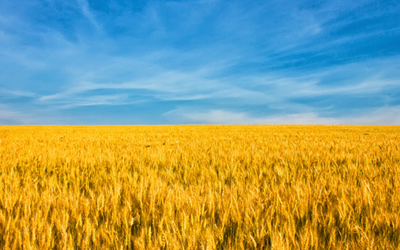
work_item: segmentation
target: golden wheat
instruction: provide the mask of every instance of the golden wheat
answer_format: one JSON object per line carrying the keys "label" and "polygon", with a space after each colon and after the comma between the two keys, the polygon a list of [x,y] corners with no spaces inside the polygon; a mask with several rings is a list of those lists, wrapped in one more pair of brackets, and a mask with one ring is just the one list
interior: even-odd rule
{"label": "golden wheat", "polygon": [[0,130],[0,249],[312,249],[399,249],[400,243],[400,127],[396,126],[104,126],[90,127],[68,126],[19,127],[3,126]]}

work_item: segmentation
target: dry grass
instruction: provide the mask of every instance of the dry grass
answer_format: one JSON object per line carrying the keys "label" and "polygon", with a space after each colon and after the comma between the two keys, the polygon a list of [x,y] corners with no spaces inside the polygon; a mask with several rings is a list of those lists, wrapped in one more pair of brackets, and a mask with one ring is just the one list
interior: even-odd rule
{"label": "dry grass", "polygon": [[0,249],[254,249],[399,249],[400,243],[400,127],[391,126],[175,126],[71,127],[4,127],[0,128]]}

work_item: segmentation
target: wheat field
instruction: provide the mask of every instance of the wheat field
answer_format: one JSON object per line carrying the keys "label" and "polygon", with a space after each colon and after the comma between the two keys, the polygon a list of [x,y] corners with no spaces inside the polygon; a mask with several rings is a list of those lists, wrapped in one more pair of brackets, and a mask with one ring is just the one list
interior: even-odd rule
{"label": "wheat field", "polygon": [[92,126],[0,126],[0,249],[399,249],[400,243],[400,126]]}

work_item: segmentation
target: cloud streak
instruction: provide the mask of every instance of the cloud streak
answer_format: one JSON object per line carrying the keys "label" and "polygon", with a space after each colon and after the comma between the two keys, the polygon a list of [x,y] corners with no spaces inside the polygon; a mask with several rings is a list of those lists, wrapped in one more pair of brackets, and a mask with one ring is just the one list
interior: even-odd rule
{"label": "cloud streak", "polygon": [[[45,120],[51,113],[62,123],[85,124],[84,114],[89,112],[95,121],[106,124],[109,118],[101,109],[109,110],[117,123],[147,123],[151,124],[174,123],[168,116],[178,110],[190,110],[196,114],[214,118],[197,120],[189,114],[179,117],[181,123],[191,122],[216,121],[219,115],[228,117],[220,123],[248,120],[270,122],[289,120],[300,121],[342,123],[374,122],[365,118],[367,113],[379,110],[383,113],[394,114],[400,104],[400,74],[398,70],[400,63],[400,17],[396,14],[400,9],[400,4],[393,2],[385,6],[376,1],[360,1],[354,2],[332,1],[318,4],[308,1],[273,1],[267,2],[227,1],[145,1],[129,2],[116,0],[105,2],[87,0],[67,1],[34,1],[18,4],[8,1],[0,1],[0,46],[5,49],[0,50],[0,104],[8,109],[31,113],[42,114]],[[385,121],[391,124],[399,122],[377,116],[373,119],[379,123]],[[22,120],[14,119],[15,124],[23,124]],[[145,113],[155,114],[150,119]],[[133,120],[125,120],[130,115]]]}
{"label": "cloud streak", "polygon": [[383,108],[375,110],[373,112],[356,117],[322,117],[315,113],[302,113],[282,115],[275,115],[267,117],[253,117],[244,112],[234,112],[222,110],[211,110],[204,112],[199,112],[179,109],[171,111],[165,114],[164,115],[173,121],[181,121],[185,124],[244,124],[249,125],[272,124],[282,124],[305,125],[315,124],[320,125],[344,125],[396,125],[400,124],[400,106],[387,109]]}

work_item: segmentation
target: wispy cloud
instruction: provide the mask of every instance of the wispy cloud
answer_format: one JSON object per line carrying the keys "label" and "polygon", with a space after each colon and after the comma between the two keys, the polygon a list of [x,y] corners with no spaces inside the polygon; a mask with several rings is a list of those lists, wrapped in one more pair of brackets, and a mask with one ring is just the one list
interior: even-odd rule
{"label": "wispy cloud", "polygon": [[211,110],[204,112],[197,112],[192,110],[178,109],[168,112],[163,115],[173,123],[176,122],[184,124],[266,124],[301,124],[305,125],[310,124],[331,124],[335,125],[344,124],[363,125],[361,124],[372,125],[400,125],[400,106],[396,107],[386,108],[380,108],[372,111],[372,112],[355,117],[344,116],[340,117],[322,117],[316,113],[301,113],[281,115],[275,115],[263,117],[255,117],[243,112],[234,112],[223,110]]}
{"label": "wispy cloud", "polygon": [[[47,112],[58,112],[61,121],[79,123],[83,113],[88,112],[100,122],[103,118],[101,108],[114,110],[117,122],[133,112],[142,123],[171,123],[162,113],[190,110],[201,116],[214,117],[196,120],[189,115],[181,121],[202,122],[208,119],[212,123],[225,116],[221,123],[250,120],[261,123],[288,120],[311,123],[342,123],[363,121],[365,113],[383,109],[394,116],[400,103],[400,49],[398,45],[400,37],[400,4],[393,2],[390,6],[371,0],[351,2],[345,1],[313,2],[304,0],[256,2],[240,1],[142,1],[132,2],[115,0],[107,2],[82,0],[72,1],[34,1],[27,3],[0,1],[0,104],[7,106],[9,112],[42,114],[44,118]],[[146,107],[159,118],[150,119],[136,109]],[[376,121],[394,122],[377,116]]]}
{"label": "wispy cloud", "polygon": [[6,124],[4,125],[11,124],[30,124],[31,120],[32,121],[30,117],[28,117],[24,114],[15,111],[9,110],[3,105],[0,105],[0,124]]}
{"label": "wispy cloud", "polygon": [[90,23],[92,23],[94,27],[98,30],[101,28],[99,22],[97,21],[95,16],[90,9],[89,5],[87,1],[88,0],[77,0],[77,2],[79,6],[81,9],[83,15],[88,19]]}
{"label": "wispy cloud", "polygon": [[37,117],[33,114],[28,113],[23,111],[12,108],[7,105],[0,104],[0,124],[5,125],[12,125],[19,124],[23,125],[42,124],[51,124],[55,120],[51,119],[44,120],[40,119],[45,117]]}

